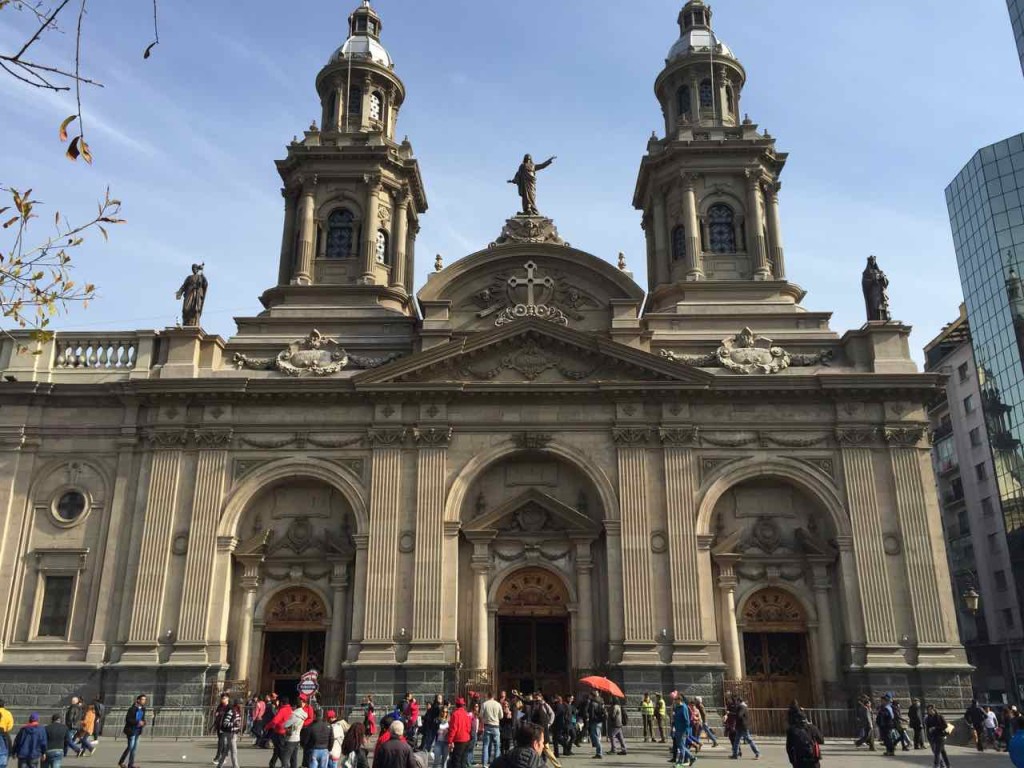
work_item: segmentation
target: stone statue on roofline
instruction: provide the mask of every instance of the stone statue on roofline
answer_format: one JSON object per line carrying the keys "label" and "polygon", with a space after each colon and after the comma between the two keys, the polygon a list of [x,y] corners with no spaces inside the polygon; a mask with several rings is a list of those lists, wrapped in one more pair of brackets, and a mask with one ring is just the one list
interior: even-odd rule
{"label": "stone statue on roofline", "polygon": [[176,294],[176,298],[183,301],[182,308],[182,327],[199,327],[208,287],[208,282],[203,273],[205,264],[192,264],[192,274],[187,277]]}
{"label": "stone statue on roofline", "polygon": [[522,215],[529,216],[540,216],[537,206],[537,188],[536,173],[550,166],[557,157],[553,156],[540,164],[534,164],[531,154],[526,154],[514,178],[507,182],[516,185],[522,201]]}
{"label": "stone statue on roofline", "polygon": [[889,283],[887,276],[879,267],[875,256],[868,256],[867,265],[862,276],[862,287],[866,304],[867,320],[871,322],[887,322],[891,320],[888,291]]}

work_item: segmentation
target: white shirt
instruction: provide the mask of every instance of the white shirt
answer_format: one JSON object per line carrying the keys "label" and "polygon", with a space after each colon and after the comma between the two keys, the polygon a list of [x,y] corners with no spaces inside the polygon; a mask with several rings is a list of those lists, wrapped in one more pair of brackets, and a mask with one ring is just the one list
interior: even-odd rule
{"label": "white shirt", "polygon": [[985,714],[984,725],[986,728],[995,729],[998,723],[996,715],[994,712],[991,711]]}
{"label": "white shirt", "polygon": [[484,726],[491,726],[495,727],[499,726],[502,715],[502,708],[500,703],[494,699],[487,699],[481,706],[481,719]]}

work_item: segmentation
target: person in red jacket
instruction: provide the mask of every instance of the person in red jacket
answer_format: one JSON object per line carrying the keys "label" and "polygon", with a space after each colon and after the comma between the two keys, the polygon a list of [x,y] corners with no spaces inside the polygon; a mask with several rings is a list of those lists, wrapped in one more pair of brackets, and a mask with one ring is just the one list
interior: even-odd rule
{"label": "person in red jacket", "polygon": [[465,700],[460,697],[455,702],[456,708],[452,714],[449,721],[448,739],[450,746],[450,768],[464,768],[467,753],[472,737],[471,729],[472,725],[472,716],[467,712]]}
{"label": "person in red jacket", "polygon": [[280,699],[280,705],[275,715],[267,725],[273,747],[273,753],[268,768],[274,768],[280,761],[282,768],[288,768],[283,764],[282,753],[285,731],[285,724],[292,716],[293,710],[286,696]]}

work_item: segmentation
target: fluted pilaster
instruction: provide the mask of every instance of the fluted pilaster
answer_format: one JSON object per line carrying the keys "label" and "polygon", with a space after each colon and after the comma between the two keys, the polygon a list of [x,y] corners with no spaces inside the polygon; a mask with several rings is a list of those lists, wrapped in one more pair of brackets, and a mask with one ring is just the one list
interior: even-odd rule
{"label": "fluted pilaster", "polygon": [[417,513],[416,518],[413,641],[441,642],[443,634],[443,603],[446,593],[444,581],[444,515],[446,463],[448,443],[451,437],[451,428],[418,430],[415,435],[419,449],[417,459]]}
{"label": "fluted pilaster", "polygon": [[856,565],[856,575],[862,602],[867,645],[894,645],[897,639],[892,600],[886,568],[881,518],[878,505],[871,448],[843,448],[842,457],[853,535],[853,543]]}
{"label": "fluted pilaster", "polygon": [[132,616],[129,631],[129,645],[140,644],[155,646],[160,635],[165,586],[171,553],[171,537],[180,471],[181,451],[173,448],[155,450],[153,454],[150,472],[146,507],[144,515],[141,551],[139,557],[137,578],[133,597]]}
{"label": "fluted pilaster", "polygon": [[381,431],[370,434],[373,445],[369,533],[369,551],[365,600],[366,615],[364,643],[386,643],[393,657],[394,618],[396,606],[394,599],[398,558],[398,537],[395,530],[395,522],[400,517],[402,447],[405,431]]}
{"label": "fluted pilaster", "polygon": [[228,452],[224,450],[201,450],[198,457],[192,515],[189,530],[189,538],[177,642],[181,644],[204,644],[208,638],[208,622],[210,606],[209,596],[214,573],[214,562],[217,555],[217,531],[220,510],[228,468]]}
{"label": "fluted pilaster", "polygon": [[620,443],[618,451],[619,489],[620,499],[622,563],[624,594],[624,639],[627,645],[631,643],[653,644],[655,632],[651,594],[650,532],[647,517],[647,449],[641,445]]}
{"label": "fluted pilaster", "polygon": [[691,449],[666,444],[664,451],[667,515],[674,639],[678,641],[701,641],[702,631],[696,526],[695,522],[697,514],[695,492],[698,483],[696,459]]}

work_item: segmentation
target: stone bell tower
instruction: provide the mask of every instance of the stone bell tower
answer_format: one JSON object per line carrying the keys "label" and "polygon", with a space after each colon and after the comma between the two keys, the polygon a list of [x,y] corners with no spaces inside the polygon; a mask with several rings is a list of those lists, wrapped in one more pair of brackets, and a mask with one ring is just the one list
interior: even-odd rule
{"label": "stone bell tower", "polygon": [[712,9],[702,0],[689,0],[679,14],[680,37],[671,48],[654,87],[664,115],[664,137],[652,136],[642,162],[633,205],[643,211],[643,225],[646,235],[650,298],[649,311],[664,312],[684,300],[715,302],[723,297],[798,302],[803,292],[784,288],[786,274],[778,206],[779,180],[787,155],[776,151],[775,140],[746,117],[741,117],[740,102],[747,75],[741,63],[712,29]]}
{"label": "stone bell tower", "polygon": [[405,86],[394,70],[393,60],[381,42],[382,21],[368,0],[364,0],[348,19],[348,38],[332,55],[315,80],[322,107],[319,128],[315,121],[301,139],[292,140],[286,158],[276,163],[284,184],[285,212],[278,285],[265,293],[261,301],[269,308],[310,304],[381,309],[411,316],[414,249],[420,215],[426,211],[427,204],[419,168],[408,140],[396,142],[398,115],[406,95]]}

